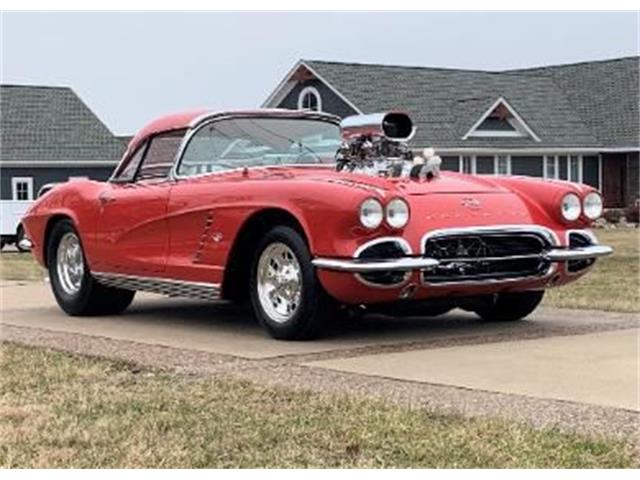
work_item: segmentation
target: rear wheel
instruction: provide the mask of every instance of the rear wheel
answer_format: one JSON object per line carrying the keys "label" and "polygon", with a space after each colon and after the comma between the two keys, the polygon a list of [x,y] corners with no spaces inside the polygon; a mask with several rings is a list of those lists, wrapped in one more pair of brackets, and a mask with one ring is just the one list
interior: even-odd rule
{"label": "rear wheel", "polygon": [[123,289],[103,286],[95,281],[90,273],[79,236],[70,220],[62,220],[55,225],[51,232],[47,247],[47,263],[52,290],[58,304],[67,314],[75,316],[88,315],[114,314],[122,312],[129,306],[136,292]]}
{"label": "rear wheel", "polygon": [[278,226],[267,233],[258,246],[251,270],[250,285],[251,302],[258,321],[273,338],[292,340],[310,339],[322,334],[337,311],[335,303],[324,291],[317,278],[311,262],[311,255],[305,242],[299,233],[290,227]]}
{"label": "rear wheel", "polygon": [[544,295],[544,291],[529,291],[527,292],[503,293],[495,295],[492,299],[481,306],[474,308],[474,311],[485,321],[513,321],[523,319],[535,310],[541,301]]}

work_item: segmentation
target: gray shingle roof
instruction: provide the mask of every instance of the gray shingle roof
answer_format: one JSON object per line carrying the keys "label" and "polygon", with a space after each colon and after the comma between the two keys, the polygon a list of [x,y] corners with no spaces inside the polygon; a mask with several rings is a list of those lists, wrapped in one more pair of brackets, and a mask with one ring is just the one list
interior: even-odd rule
{"label": "gray shingle roof", "polygon": [[36,162],[58,162],[64,166],[83,163],[117,162],[124,150],[123,142],[114,136],[110,131],[70,88],[15,85],[0,85],[0,160],[3,164],[11,162],[29,164]]}
{"label": "gray shingle roof", "polygon": [[[605,122],[609,125],[613,122],[611,115],[595,122],[586,113],[599,115],[600,111],[580,109],[575,106],[584,100],[570,91],[572,87],[567,79],[571,73],[556,76],[548,72],[489,72],[447,69],[331,62],[310,60],[302,61],[365,113],[399,108],[411,114],[418,128],[414,143],[419,146],[428,145],[438,147],[539,147],[600,147],[618,142],[618,138],[603,138],[599,129]],[[461,138],[500,96],[512,106],[539,138],[540,143],[531,138]],[[615,110],[626,113],[619,117],[618,123],[628,123],[617,127],[610,126],[608,130],[624,132],[627,139],[633,136],[633,122],[630,118],[635,110],[637,126],[637,100],[634,107],[630,104],[634,101],[628,87],[634,81],[633,72],[626,68],[616,74],[603,72],[611,79],[590,87],[616,105]],[[601,94],[605,88],[614,93]],[[637,66],[634,80],[637,86]]]}
{"label": "gray shingle roof", "polygon": [[638,146],[640,135],[640,57],[636,56],[611,60],[571,64],[512,71],[511,73],[551,77],[563,91],[574,109],[605,146],[619,148]]}

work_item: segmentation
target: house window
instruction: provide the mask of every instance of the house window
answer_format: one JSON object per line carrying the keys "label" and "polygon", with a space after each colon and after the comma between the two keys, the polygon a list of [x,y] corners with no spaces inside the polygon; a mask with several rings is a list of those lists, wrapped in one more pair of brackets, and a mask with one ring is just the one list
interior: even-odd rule
{"label": "house window", "polygon": [[536,177],[543,177],[543,158],[538,156],[511,156],[511,173],[515,175],[520,175]]}
{"label": "house window", "polygon": [[599,189],[600,187],[600,158],[596,155],[586,155],[582,157],[582,179],[583,183],[584,183]]}
{"label": "house window", "polygon": [[494,156],[476,156],[476,172],[474,173],[481,174],[494,174]]}
{"label": "house window", "polygon": [[28,201],[33,199],[33,177],[12,177],[12,196],[13,200],[22,201]]}
{"label": "house window", "polygon": [[545,156],[545,178],[554,179],[558,179],[558,158],[555,156]]}
{"label": "house window", "polygon": [[461,170],[463,173],[467,173],[469,174],[474,173],[473,162],[473,157],[469,156],[462,156],[461,159],[461,166],[462,166]]}
{"label": "house window", "polygon": [[459,156],[443,156],[442,159],[441,170],[445,170],[450,171],[459,172]]}
{"label": "house window", "polygon": [[496,166],[495,170],[498,175],[510,175],[510,166],[509,157],[505,155],[499,155],[495,157]]}
{"label": "house window", "polygon": [[321,97],[317,89],[313,87],[305,87],[300,93],[298,99],[298,109],[301,110],[322,111],[322,104]]}
{"label": "house window", "polygon": [[569,157],[569,172],[568,170],[569,181],[574,182],[581,182],[581,176],[580,159],[577,155],[573,155]]}

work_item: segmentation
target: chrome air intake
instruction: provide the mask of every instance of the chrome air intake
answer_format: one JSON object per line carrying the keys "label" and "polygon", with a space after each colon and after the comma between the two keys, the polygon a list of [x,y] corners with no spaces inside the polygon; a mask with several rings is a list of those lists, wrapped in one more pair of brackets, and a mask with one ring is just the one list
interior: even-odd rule
{"label": "chrome air intake", "polygon": [[[362,260],[385,260],[404,257],[410,253],[410,248],[403,240],[398,238],[389,237],[375,240],[364,245],[356,251],[355,258]],[[383,271],[357,274],[357,278],[367,285],[384,288],[389,288],[401,285],[409,278],[411,272],[387,270]]]}

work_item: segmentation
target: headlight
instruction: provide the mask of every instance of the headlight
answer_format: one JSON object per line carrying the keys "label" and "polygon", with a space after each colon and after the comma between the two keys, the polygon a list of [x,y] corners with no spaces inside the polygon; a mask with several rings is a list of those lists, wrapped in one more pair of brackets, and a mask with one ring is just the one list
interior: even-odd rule
{"label": "headlight", "polygon": [[599,218],[602,214],[603,210],[603,203],[602,198],[599,194],[595,192],[591,192],[584,197],[583,204],[583,211],[586,217],[592,220]]}
{"label": "headlight", "polygon": [[568,221],[574,221],[578,219],[581,213],[581,203],[580,199],[577,195],[573,193],[569,193],[564,196],[562,200],[561,207],[561,213],[563,218]]}
{"label": "headlight", "polygon": [[359,216],[360,222],[366,229],[374,229],[380,226],[383,220],[383,208],[380,202],[372,197],[363,201],[360,207]]}
{"label": "headlight", "polygon": [[388,225],[393,228],[399,229],[407,225],[410,216],[408,204],[403,200],[399,198],[395,198],[388,203],[385,209],[385,218]]}

